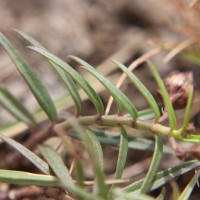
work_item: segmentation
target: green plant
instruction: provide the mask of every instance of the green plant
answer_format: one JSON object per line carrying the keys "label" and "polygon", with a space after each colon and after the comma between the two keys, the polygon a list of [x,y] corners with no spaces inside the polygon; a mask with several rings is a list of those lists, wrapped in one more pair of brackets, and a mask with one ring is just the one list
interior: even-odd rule
{"label": "green plant", "polygon": [[[28,48],[43,56],[68,89],[67,95],[57,102],[52,101],[47,91],[40,80],[9,41],[2,33],[0,36],[0,42],[7,52],[15,64],[17,68],[27,83],[38,102],[41,108],[34,113],[30,114],[7,90],[2,87],[0,89],[0,100],[3,106],[19,120],[5,126],[0,127],[1,133],[0,138],[17,150],[38,168],[44,174],[30,173],[18,171],[0,169],[0,182],[21,185],[30,185],[62,188],[69,193],[72,198],[83,199],[155,199],[148,194],[152,191],[163,186],[169,181],[180,175],[184,174],[189,171],[196,171],[193,177],[184,190],[180,195],[179,199],[188,199],[189,196],[196,183],[200,173],[198,169],[200,162],[196,160],[185,161],[178,165],[157,173],[158,168],[164,153],[172,153],[171,149],[163,144],[162,139],[163,137],[173,141],[175,139],[186,142],[200,142],[200,135],[196,134],[188,129],[190,113],[193,95],[193,83],[187,82],[187,90],[183,89],[181,95],[185,95],[187,100],[186,104],[185,115],[181,128],[177,128],[176,123],[176,117],[174,108],[179,99],[174,99],[168,91],[153,62],[147,61],[150,70],[159,88],[164,104],[164,109],[162,114],[157,102],[151,93],[135,75],[121,63],[117,61],[113,61],[114,65],[124,73],[142,94],[148,103],[150,108],[139,111],[128,97],[110,81],[106,74],[103,75],[90,65],[81,59],[74,56],[68,56],[74,61],[90,73],[83,77],[68,64],[54,55],[50,53],[40,44],[31,37],[23,32],[17,31],[19,35],[29,42],[32,46]],[[126,161],[129,148],[154,151],[150,167],[145,178],[136,182],[122,179],[122,175]],[[103,154],[101,143],[119,146],[119,151],[114,180],[106,180],[104,173],[104,167]],[[99,95],[100,89],[91,87],[94,78],[100,82],[105,90],[113,97],[118,109],[118,113],[111,115],[104,115],[105,108]],[[55,135],[62,138],[63,143],[69,156],[72,160],[70,169],[69,170],[63,160],[56,150],[49,146],[41,145],[44,140]],[[78,138],[81,142],[83,147],[89,156],[94,174],[94,180],[88,182],[84,176],[84,170],[82,164],[82,154],[74,145],[71,141],[70,137]],[[8,137],[9,133],[18,135],[28,128],[33,136],[24,146]],[[82,108],[82,101],[87,98],[94,104],[97,114],[90,116],[84,116],[80,115]],[[142,130],[155,137],[154,141],[143,138],[135,138],[129,134],[128,128]],[[60,122],[58,119],[57,110],[70,108],[73,104],[76,110],[75,115],[69,114],[67,120]],[[38,124],[45,120],[47,116],[51,125],[47,125],[44,129],[40,130]],[[38,149],[46,161],[42,159],[32,151],[40,144]],[[188,151],[181,157],[187,159],[188,153],[191,157],[192,152]],[[109,127],[119,128],[117,132],[113,132],[109,131]],[[164,189],[156,199],[163,199],[164,193]],[[105,127],[105,129],[98,129],[92,125],[97,125]],[[177,146],[176,142],[172,149],[176,154]],[[20,157],[20,154],[14,154],[15,159]],[[168,126],[162,123],[168,119]],[[89,189],[85,186],[90,185]],[[126,182],[126,186],[122,185]]]}

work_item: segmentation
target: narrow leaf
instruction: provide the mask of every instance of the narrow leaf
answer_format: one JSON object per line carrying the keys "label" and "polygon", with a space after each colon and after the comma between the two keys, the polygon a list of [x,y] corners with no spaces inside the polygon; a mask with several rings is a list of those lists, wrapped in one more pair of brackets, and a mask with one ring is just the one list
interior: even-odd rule
{"label": "narrow leaf", "polygon": [[156,121],[157,120],[158,120],[160,116],[160,112],[157,104],[155,100],[151,94],[150,92],[138,78],[125,66],[121,63],[117,61],[113,61],[117,66],[118,67],[125,73],[126,73],[126,74],[133,83],[142,94],[151,107],[154,113]]}
{"label": "narrow leaf", "polygon": [[38,78],[36,74],[28,65],[20,55],[18,52],[12,45],[5,36],[1,33],[0,34],[0,42],[1,44],[5,49],[8,53],[10,57],[11,57],[17,68],[27,83],[38,102],[39,104],[46,113],[48,116],[50,120],[55,121],[57,120],[57,115],[55,107],[52,100],[49,95],[46,89],[43,85],[39,78]]}
{"label": "narrow leaf", "polygon": [[122,175],[126,161],[127,157],[128,149],[128,140],[127,133],[124,127],[122,125],[121,127],[120,144],[119,148],[119,152],[118,156],[117,165],[115,173],[115,177],[116,179],[120,179]]}
{"label": "narrow leaf", "polygon": [[168,113],[169,119],[169,121],[171,129],[172,130],[176,128],[176,118],[174,110],[169,97],[168,93],[164,84],[157,70],[156,71],[156,67],[149,61],[147,62],[153,75],[155,80],[156,80],[157,84],[158,85],[160,90],[162,94],[162,97]]}
{"label": "narrow leaf", "polygon": [[188,94],[188,98],[186,107],[186,111],[185,112],[183,124],[180,131],[181,131],[181,133],[185,131],[188,125],[190,117],[190,112],[192,104],[193,94],[193,88],[192,86],[187,90],[189,91]]}
{"label": "narrow leaf", "polygon": [[69,57],[78,63],[83,66],[83,68],[87,70],[89,72],[100,81],[109,92],[115,101],[118,107],[119,113],[121,113],[123,108],[126,108],[130,115],[135,119],[137,118],[137,111],[135,107],[125,94],[122,92],[112,84],[109,80],[99,73],[90,65],[81,59],[77,57],[73,56],[71,56]]}
{"label": "narrow leaf", "polygon": [[73,182],[71,177],[67,168],[64,164],[59,154],[53,149],[49,147],[45,146],[39,146],[39,149],[42,154],[49,164],[51,168],[52,168],[54,172],[58,177],[63,185],[67,188],[69,187],[70,189],[75,187],[74,183]]}
{"label": "narrow leaf", "polygon": [[184,190],[179,197],[178,200],[188,200],[195,186],[196,185],[200,175],[200,171],[197,171],[193,177]]}
{"label": "narrow leaf", "polygon": [[49,167],[47,163],[45,162],[39,157],[31,151],[19,143],[10,138],[7,137],[1,134],[0,135],[0,139],[4,140],[4,141],[10,145],[18,151],[32,163],[39,169],[44,173],[47,174],[49,174]]}
{"label": "narrow leaf", "polygon": [[[95,182],[97,190],[97,194],[105,199],[107,199],[108,191],[105,183],[105,179],[102,167],[98,160],[100,156],[101,157],[102,157],[99,153],[100,150],[98,150],[94,149],[94,145],[93,142],[95,141],[92,141],[86,137],[87,134],[83,129],[78,123],[76,119],[75,118],[69,121],[71,124],[79,138],[80,139],[84,141],[86,149],[91,160],[94,173],[95,177]],[[95,146],[96,146],[100,149],[99,144],[97,145],[97,143],[95,142],[96,143]],[[102,158],[99,159],[102,160]],[[101,160],[100,162],[102,162]]]}
{"label": "narrow leaf", "polygon": [[82,165],[80,160],[78,158],[75,162],[75,168],[76,176],[77,184],[78,186],[83,188],[84,186],[84,174]]}
{"label": "narrow leaf", "polygon": [[59,185],[57,181],[55,176],[39,174],[36,174],[25,172],[10,170],[8,170],[0,169],[0,182],[3,183],[13,184],[20,185],[26,185],[24,186],[31,185],[37,186],[54,187],[58,187]]}
{"label": "narrow leaf", "polygon": [[150,196],[143,194],[127,193],[125,193],[121,190],[117,188],[118,189],[116,189],[113,191],[114,197],[115,200],[156,200]]}
{"label": "narrow leaf", "polygon": [[43,49],[35,47],[28,47],[31,49],[37,52],[47,58],[51,61],[53,62],[68,73],[71,78],[74,79],[85,92],[93,103],[97,110],[99,114],[99,115],[103,115],[104,111],[103,103],[102,102],[100,98],[96,93],[94,90],[82,76],[77,72],[69,65],[62,60],[50,53]]}
{"label": "narrow leaf", "polygon": [[19,120],[25,123],[29,126],[34,126],[36,123],[34,119],[34,118],[24,106],[9,92],[4,88],[1,85],[0,87],[0,103],[15,117]]}
{"label": "narrow leaf", "polygon": [[145,179],[141,187],[141,193],[145,193],[145,192],[149,191],[149,190],[151,187],[156,174],[156,172],[160,163],[162,157],[163,151],[163,145],[161,136],[158,134],[156,135],[155,136],[155,147],[153,156],[151,164]]}
{"label": "narrow leaf", "polygon": [[[195,160],[191,161],[185,162],[181,164],[163,171],[158,173],[155,177],[154,180],[153,184],[150,190],[152,191],[162,186],[168,182],[176,177],[186,173],[200,166],[200,162]],[[141,187],[144,181],[144,179],[133,183],[124,188],[123,191],[128,192],[132,192],[140,190]]]}
{"label": "narrow leaf", "polygon": [[87,192],[76,186],[73,181],[71,177],[67,168],[62,160],[61,156],[53,149],[50,147],[44,146],[40,146],[39,149],[40,151],[47,161],[58,178],[63,186],[65,188],[70,192],[74,194],[78,195],[85,198],[86,199],[94,199],[95,197]]}
{"label": "narrow leaf", "polygon": [[[116,132],[113,132],[104,130],[92,129],[95,133],[99,140],[101,144],[106,144],[110,145],[119,146],[120,142],[120,133]],[[142,138],[130,136],[128,138],[128,148],[133,149],[135,149],[145,151],[150,151],[154,150],[154,141],[153,141],[149,139]],[[171,148],[165,145],[163,147],[163,151],[164,153],[171,154],[172,152]],[[77,135],[74,131],[70,132],[70,136],[73,137],[77,138]]]}
{"label": "narrow leaf", "polygon": [[91,142],[90,142],[92,146],[94,153],[95,151],[94,156],[97,157],[96,162],[98,162],[98,163],[101,167],[103,171],[103,153],[101,145],[99,141],[94,132],[90,129],[86,130],[86,131],[88,138]]}
{"label": "narrow leaf", "polygon": [[[95,176],[96,182],[95,186],[97,190],[97,194],[105,199],[107,198],[107,194],[108,194],[106,185],[104,179],[105,181],[105,177],[104,177],[102,164],[103,160],[101,159],[103,159],[101,154],[104,154],[99,152],[103,150],[99,150],[95,149],[94,148],[94,141],[89,140],[86,138],[84,138],[86,148],[90,157],[90,159],[92,163],[93,169]],[[95,146],[98,146],[98,149],[99,149],[100,144],[96,145]],[[81,134],[80,132],[79,134]]]}
{"label": "narrow leaf", "polygon": [[[55,64],[53,62],[49,61],[50,66],[54,69],[63,82],[64,84],[67,88],[72,98],[73,99],[76,106],[77,114],[81,111],[81,105],[82,105],[80,96],[79,95],[78,90],[76,85],[69,75],[61,68]],[[16,32],[32,45],[39,48],[44,49],[46,50],[44,46],[43,46],[37,41],[33,38],[27,34],[21,31],[17,30],[15,30]]]}
{"label": "narrow leaf", "polygon": [[176,178],[174,181],[173,179],[170,183],[172,191],[172,199],[178,199],[179,195],[180,197],[180,192],[178,183],[176,182]]}
{"label": "narrow leaf", "polygon": [[180,139],[182,141],[187,142],[192,142],[196,143],[200,142],[200,134],[197,135],[191,134],[187,136],[187,138],[182,137],[180,138],[179,137],[176,139]]}

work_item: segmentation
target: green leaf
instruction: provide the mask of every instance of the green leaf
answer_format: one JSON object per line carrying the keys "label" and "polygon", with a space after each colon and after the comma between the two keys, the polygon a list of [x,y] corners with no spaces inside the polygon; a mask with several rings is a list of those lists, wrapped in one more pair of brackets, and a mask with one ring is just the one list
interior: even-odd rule
{"label": "green leaf", "polygon": [[156,121],[157,120],[158,120],[160,116],[160,112],[157,104],[155,100],[149,91],[139,79],[128,69],[127,68],[126,66],[121,63],[117,61],[113,60],[113,61],[117,66],[118,67],[125,73],[126,73],[126,74],[133,83],[142,94],[145,98],[147,102],[148,102],[154,113]]}
{"label": "green leaf", "polygon": [[80,160],[78,159],[76,159],[75,164],[75,169],[76,175],[77,185],[81,187],[82,189],[84,186],[84,173],[82,165]]}
{"label": "green leaf", "polygon": [[[105,182],[105,178],[104,176],[102,167],[100,162],[102,162],[102,157],[101,153],[100,144],[96,144],[98,143],[93,137],[91,141],[91,138],[86,137],[87,134],[77,121],[76,118],[74,118],[69,121],[69,122],[76,132],[76,134],[80,140],[83,140],[85,144],[85,146],[91,161],[95,177],[95,183],[97,187],[97,192],[96,192],[99,196],[105,198],[103,199],[107,199],[108,191]],[[94,148],[94,146],[98,146],[98,150]]]}
{"label": "green leaf", "polygon": [[10,93],[4,88],[1,85],[0,87],[0,103],[15,117],[19,120],[27,124],[27,125],[32,127],[36,125],[35,119],[34,118],[24,106]]}
{"label": "green leaf", "polygon": [[115,177],[116,179],[120,179],[122,175],[126,161],[127,157],[128,149],[128,138],[127,133],[124,127],[122,125],[121,127],[120,142],[118,158],[117,163],[117,165],[115,173]]}
{"label": "green leaf", "polygon": [[[91,129],[94,131],[100,142],[100,143],[110,145],[119,146],[120,142],[120,133],[116,132],[113,132],[105,130],[101,130]],[[145,151],[150,151],[154,150],[154,141],[153,141],[150,139],[141,138],[137,137],[129,136],[128,139],[128,148],[133,149],[135,149]],[[163,149],[163,152],[169,154],[173,153],[172,152],[171,148],[165,145]],[[73,137],[77,137],[76,133],[74,132],[70,132],[70,136]]]}
{"label": "green leaf", "polygon": [[96,133],[91,130],[92,129],[87,129],[86,132],[88,137],[88,141],[89,140],[91,144],[91,148],[92,148],[94,152],[94,156],[96,157],[95,162],[99,162],[98,163],[101,167],[103,171],[103,153],[101,145],[98,139],[95,134]]}
{"label": "green leaf", "polygon": [[145,179],[141,187],[141,193],[145,193],[145,192],[149,191],[149,190],[151,187],[156,174],[156,172],[160,163],[162,157],[163,151],[163,145],[161,136],[158,134],[156,135],[155,136],[155,148],[151,164]]}
{"label": "green leaf", "polygon": [[20,185],[26,185],[24,186],[31,185],[37,186],[54,187],[58,187],[59,185],[56,179],[56,177],[49,175],[37,174],[25,172],[10,170],[8,170],[0,169],[0,182],[3,183],[13,184]]}
{"label": "green leaf", "polygon": [[191,134],[186,136],[188,137],[186,138],[183,137],[179,138],[178,136],[177,140],[178,139],[185,142],[191,142],[196,143],[200,142],[200,135],[199,134],[197,135]]}
{"label": "green leaf", "polygon": [[172,192],[172,199],[178,199],[179,195],[180,197],[180,192],[178,183],[176,182],[176,178],[174,181],[173,179],[170,183],[172,190],[171,194]]}
{"label": "green leaf", "polygon": [[[78,90],[76,85],[69,75],[61,68],[55,64],[53,62],[49,61],[50,66],[54,69],[63,82],[64,84],[67,88],[72,98],[73,99],[76,106],[77,114],[80,113],[81,109],[82,102],[81,101],[80,94],[79,96]],[[17,30],[14,30],[27,41],[34,46],[45,50],[47,49],[43,46],[37,41],[33,38],[27,34],[21,31]]]}
{"label": "green leaf", "polygon": [[187,128],[190,118],[190,112],[192,104],[193,94],[193,88],[192,86],[187,90],[189,91],[188,94],[188,98],[186,107],[186,111],[185,112],[183,124],[180,130],[181,133],[183,133]]}
{"label": "green leaf", "polygon": [[70,75],[72,79],[74,79],[85,92],[93,103],[97,110],[99,114],[99,115],[103,115],[104,111],[103,103],[102,102],[100,98],[93,89],[84,78],[69,65],[57,57],[43,49],[35,47],[28,47],[31,49],[37,52],[47,58],[51,61],[53,62],[68,73],[68,75]]}
{"label": "green leaf", "polygon": [[[160,187],[169,181],[175,178],[176,177],[186,173],[200,166],[200,162],[195,160],[191,161],[189,161],[168,169],[161,172],[160,172],[155,176],[154,181],[150,190],[152,191]],[[140,190],[141,187],[144,181],[144,179],[133,183],[124,188],[123,191],[128,192],[134,192]]]}
{"label": "green leaf", "polygon": [[112,193],[113,193],[114,198],[112,199],[119,200],[155,200],[155,199],[147,195],[143,194],[127,193],[123,192],[121,189],[117,188],[115,189],[114,189]]}
{"label": "green leaf", "polygon": [[52,67],[54,68],[58,75],[60,77],[67,88],[76,106],[77,115],[78,114],[79,114],[81,110],[82,106],[82,104],[80,96],[78,92],[77,86],[76,85],[69,75],[61,68],[57,65],[51,62],[50,62]]}
{"label": "green leaf", "polygon": [[0,135],[0,139],[4,140],[4,141],[10,145],[18,151],[32,163],[39,169],[44,173],[47,174],[49,174],[49,167],[47,163],[45,162],[39,157],[31,151],[19,143],[10,138],[7,137],[1,134]]}
{"label": "green leaf", "polygon": [[179,197],[178,200],[188,200],[195,186],[196,185],[200,175],[200,171],[197,171],[193,177],[184,190]]}
{"label": "green leaf", "polygon": [[121,114],[123,108],[126,108],[130,115],[135,119],[137,118],[137,111],[135,107],[125,94],[121,92],[121,91],[106,78],[95,70],[93,67],[86,62],[79,58],[74,56],[68,56],[72,59],[78,63],[83,66],[84,70],[85,69],[98,79],[104,86],[109,92],[115,101],[118,107],[119,113]]}
{"label": "green leaf", "polygon": [[158,85],[160,90],[162,94],[162,97],[168,113],[169,118],[169,122],[171,129],[172,130],[176,128],[176,118],[174,110],[172,105],[166,88],[158,72],[152,62],[149,61],[147,62],[153,75],[155,80],[156,80],[157,84]]}
{"label": "green leaf", "polygon": [[124,199],[129,200],[134,200],[132,199],[137,200],[156,200],[152,197],[144,194],[138,194],[140,195],[136,194],[138,195],[134,194],[130,194],[132,193],[128,194],[127,194]]}
{"label": "green leaf", "polygon": [[[92,142],[86,138],[84,139],[86,148],[90,157],[90,159],[92,163],[93,169],[95,174],[96,184],[95,186],[97,187],[97,194],[105,199],[107,199],[107,195],[108,193],[103,172],[102,164],[99,162],[103,162],[101,161],[100,161],[103,158],[99,158],[102,156],[98,153],[101,151],[94,149],[94,145],[93,142]],[[98,147],[100,145],[99,143]],[[99,159],[99,161],[97,160],[98,159]]]}
{"label": "green leaf", "polygon": [[39,146],[39,149],[42,154],[45,158],[56,175],[60,181],[63,187],[67,189],[70,192],[77,195],[85,198],[86,199],[94,199],[95,197],[87,192],[83,190],[75,185],[71,177],[67,168],[62,160],[61,156],[53,149],[51,147],[43,146]]}
{"label": "green leaf", "polygon": [[11,57],[17,68],[27,83],[32,92],[36,98],[39,104],[46,113],[48,115],[49,119],[55,122],[56,120],[57,122],[57,113],[54,105],[52,100],[49,95],[46,89],[43,85],[39,78],[38,78],[36,74],[28,65],[20,55],[18,52],[12,45],[5,36],[1,33],[0,34],[0,43],[5,49],[8,53],[10,57]]}

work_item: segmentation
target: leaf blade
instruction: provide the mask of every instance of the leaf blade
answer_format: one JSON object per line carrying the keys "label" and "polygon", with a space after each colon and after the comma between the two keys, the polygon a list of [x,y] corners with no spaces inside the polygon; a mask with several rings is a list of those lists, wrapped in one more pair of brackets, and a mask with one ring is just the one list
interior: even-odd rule
{"label": "leaf blade", "polygon": [[[194,169],[200,166],[200,162],[196,160],[192,160],[194,161],[189,161],[176,166],[160,172],[157,174],[154,180],[154,182],[152,186],[151,191],[152,191],[158,188],[163,185],[170,180],[175,178],[176,177]],[[141,186],[143,183],[144,179],[143,179],[129,185],[124,188],[123,187],[123,191],[128,192],[135,192],[139,190],[140,190]]]}
{"label": "leaf blade", "polygon": [[[69,75],[61,68],[57,66],[57,65],[50,61],[48,61],[50,66],[54,69],[63,82],[64,84],[67,88],[72,98],[73,99],[76,106],[77,114],[80,113],[82,105],[81,99],[76,85]],[[34,38],[27,34],[21,31],[15,29],[15,30],[18,34],[32,45],[36,47],[41,48],[46,50],[46,48],[37,41]]]}
{"label": "leaf blade", "polygon": [[96,163],[97,161],[100,165],[103,171],[103,151],[100,143],[98,139],[95,134],[96,133],[91,130],[92,129],[87,129],[86,131],[88,138],[91,142],[92,147],[93,145],[94,151],[96,152],[95,154],[97,155],[97,159]]}
{"label": "leaf blade", "polygon": [[93,103],[97,110],[99,114],[99,115],[103,115],[104,111],[103,103],[102,102],[100,98],[96,93],[94,90],[82,76],[72,68],[71,67],[71,66],[66,63],[59,58],[50,53],[43,49],[36,47],[28,47],[31,49],[47,58],[51,61],[53,62],[67,72],[79,85],[85,92],[89,97],[90,99]]}
{"label": "leaf blade", "polygon": [[157,84],[159,87],[161,91],[164,103],[167,109],[168,113],[170,126],[172,130],[176,128],[176,118],[174,110],[172,105],[166,88],[156,68],[153,64],[153,63],[149,61],[147,62],[152,73],[155,80],[156,80]]}
{"label": "leaf blade", "polygon": [[147,101],[154,112],[154,113],[156,120],[158,120],[160,116],[160,112],[157,104],[155,100],[149,91],[139,79],[125,66],[121,63],[117,61],[113,60],[113,61],[116,65],[119,68],[128,76],[131,81],[141,93],[145,98],[146,100]]}
{"label": "leaf blade", "polygon": [[137,117],[137,110],[135,107],[125,94],[123,93],[111,83],[111,82],[98,72],[90,65],[86,62],[79,58],[74,56],[68,56],[72,59],[83,66],[84,70],[85,69],[98,79],[102,84],[109,92],[114,99],[118,107],[119,113],[122,111],[123,107],[127,109],[127,110],[133,118],[134,119],[138,118]]}
{"label": "leaf blade", "polygon": [[10,170],[8,170],[0,169],[0,182],[3,183],[13,184],[22,185],[28,185],[52,187],[58,187],[59,185],[57,181],[55,176],[41,174],[37,174],[25,172]]}
{"label": "leaf blade", "polygon": [[14,97],[11,93],[7,91],[4,87],[0,86],[0,102],[7,110],[9,112],[15,117],[19,120],[27,124],[27,125],[32,127],[36,125],[35,119],[34,118],[28,110]]}
{"label": "leaf blade", "polygon": [[40,106],[41,106],[48,116],[50,120],[54,121],[53,122],[57,121],[57,114],[56,109],[52,100],[49,94],[36,74],[28,65],[20,55],[17,50],[16,50],[5,36],[1,33],[0,34],[0,43],[4,48],[7,52],[15,64],[17,68],[27,83],[32,92],[37,100]]}
{"label": "leaf blade", "polygon": [[85,191],[80,188],[76,187],[71,177],[67,168],[63,162],[61,157],[60,156],[55,150],[50,147],[44,146],[39,146],[39,149],[42,154],[45,158],[54,172],[61,182],[61,183],[65,189],[66,188],[68,191],[76,194],[87,199],[94,199],[95,197],[89,193]]}
{"label": "leaf blade", "polygon": [[25,147],[19,143],[10,138],[5,136],[1,134],[0,135],[0,139],[4,140],[4,141],[10,145],[18,151],[31,162],[44,173],[47,174],[51,173],[49,172],[49,168],[48,164],[35,154]]}
{"label": "leaf blade", "polygon": [[119,152],[118,157],[116,170],[115,173],[115,177],[116,179],[120,179],[122,175],[124,167],[126,162],[128,150],[128,138],[127,133],[124,127],[122,125],[121,128],[120,141]]}
{"label": "leaf blade", "polygon": [[198,180],[200,175],[200,171],[196,172],[195,174],[186,187],[179,197],[178,200],[185,200],[189,199],[190,196],[193,189],[194,189],[195,185],[196,184]]}
{"label": "leaf blade", "polygon": [[163,145],[161,136],[158,134],[156,135],[155,136],[155,147],[153,156],[151,164],[145,179],[141,187],[141,193],[144,193],[149,190],[149,187],[150,189],[153,182],[153,180],[156,174],[156,171],[160,163],[162,157],[163,151]]}

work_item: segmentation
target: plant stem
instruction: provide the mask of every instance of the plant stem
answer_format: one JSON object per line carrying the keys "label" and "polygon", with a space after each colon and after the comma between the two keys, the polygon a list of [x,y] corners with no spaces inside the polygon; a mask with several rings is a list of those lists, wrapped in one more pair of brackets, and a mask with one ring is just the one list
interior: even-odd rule
{"label": "plant stem", "polygon": [[[170,128],[154,122],[155,121],[149,121],[135,120],[132,118],[127,116],[111,115],[105,115],[100,117],[96,115],[92,116],[81,116],[77,118],[76,119],[79,124],[87,126],[97,124],[95,125],[106,126],[110,126],[112,127],[121,126],[123,125],[131,127],[135,129],[146,130],[152,132],[153,134],[158,133],[166,136],[171,134]],[[68,129],[72,128],[71,122],[70,121],[75,119],[71,118],[73,119],[68,119],[68,120],[54,126],[55,131],[58,129],[68,130]]]}

